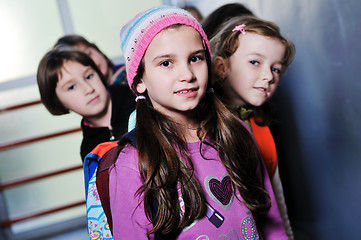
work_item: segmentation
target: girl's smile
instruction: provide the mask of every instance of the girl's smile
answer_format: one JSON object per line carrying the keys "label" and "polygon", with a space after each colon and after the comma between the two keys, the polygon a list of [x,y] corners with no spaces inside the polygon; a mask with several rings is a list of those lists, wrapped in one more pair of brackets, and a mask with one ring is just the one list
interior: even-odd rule
{"label": "girl's smile", "polygon": [[174,93],[180,96],[187,97],[194,97],[196,95],[199,88],[192,88],[190,89],[185,89],[178,91],[177,91]]}

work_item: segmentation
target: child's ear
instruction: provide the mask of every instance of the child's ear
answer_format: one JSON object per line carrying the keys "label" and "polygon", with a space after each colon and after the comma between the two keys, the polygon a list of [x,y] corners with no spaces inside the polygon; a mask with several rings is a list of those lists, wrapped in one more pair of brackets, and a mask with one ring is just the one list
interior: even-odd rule
{"label": "child's ear", "polygon": [[228,64],[227,60],[222,57],[218,56],[214,59],[214,68],[215,72],[219,77],[223,79],[226,78],[227,74]]}
{"label": "child's ear", "polygon": [[136,89],[138,93],[142,94],[146,91],[146,87],[142,79],[138,84],[137,83]]}

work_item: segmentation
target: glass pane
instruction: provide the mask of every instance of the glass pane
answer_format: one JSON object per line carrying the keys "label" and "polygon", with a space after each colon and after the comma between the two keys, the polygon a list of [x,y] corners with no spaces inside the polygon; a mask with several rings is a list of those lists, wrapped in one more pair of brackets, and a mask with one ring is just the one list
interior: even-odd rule
{"label": "glass pane", "polygon": [[[0,89],[0,109],[2,109],[12,107],[16,105],[22,104],[33,101],[37,101],[40,100],[40,96],[37,85],[35,85],[37,84],[29,86],[16,88],[8,90],[4,90]],[[34,76],[33,80],[35,84],[36,82],[36,77]],[[0,60],[1,58],[1,53],[0,55]],[[1,84],[0,82],[0,86],[1,88]]]}
{"label": "glass pane", "polygon": [[[42,180],[39,180],[32,183],[26,184],[8,189],[4,193],[8,208],[8,213],[10,217],[17,217],[61,206],[61,205],[70,204],[76,202],[85,200],[85,195],[82,169],[74,171]],[[85,212],[85,204],[84,206],[84,214]]]}
{"label": "glass pane", "polygon": [[95,43],[109,58],[113,58],[121,56],[120,41],[119,33],[122,26],[139,12],[147,9],[153,6],[161,5],[163,1],[157,0],[148,1],[150,0],[125,1],[113,0],[104,1],[92,0],[77,0],[68,2],[74,26],[74,31],[78,34],[82,35],[90,41]]}
{"label": "glass pane", "polygon": [[11,149],[0,151],[0,165],[1,163],[0,173],[1,181],[4,182],[15,179],[37,175],[42,173],[51,172],[74,166],[78,166],[82,164],[80,153],[80,145],[83,133],[79,132],[46,140],[33,143]]}
{"label": "glass pane", "polygon": [[[25,140],[31,138],[38,137],[67,130],[79,128],[81,119],[80,115],[73,113],[58,116],[54,116],[49,113],[42,103],[24,108],[18,109],[3,113],[1,113],[0,118],[0,122],[1,126],[7,126],[0,129],[0,144],[4,144],[9,143],[14,141]],[[80,142],[78,143],[79,147],[80,147]]]}
{"label": "glass pane", "polygon": [[34,0],[30,1],[26,0],[0,0],[0,30],[1,34],[0,43],[0,64],[1,68],[0,75],[0,82],[6,81],[35,74],[37,69],[38,64],[41,58],[44,54],[54,43],[54,39],[63,34],[61,19],[58,10],[56,0]]}

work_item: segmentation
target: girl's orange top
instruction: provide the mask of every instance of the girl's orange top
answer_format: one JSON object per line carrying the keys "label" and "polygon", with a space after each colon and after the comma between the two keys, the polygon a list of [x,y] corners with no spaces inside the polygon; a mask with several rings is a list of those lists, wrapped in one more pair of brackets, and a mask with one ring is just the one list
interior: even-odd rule
{"label": "girl's orange top", "polygon": [[266,168],[268,173],[271,179],[273,176],[276,168],[277,162],[277,155],[275,143],[272,135],[268,126],[261,126],[257,125],[253,116],[251,116],[250,119],[251,126],[254,137],[260,149],[261,154],[265,163]]}

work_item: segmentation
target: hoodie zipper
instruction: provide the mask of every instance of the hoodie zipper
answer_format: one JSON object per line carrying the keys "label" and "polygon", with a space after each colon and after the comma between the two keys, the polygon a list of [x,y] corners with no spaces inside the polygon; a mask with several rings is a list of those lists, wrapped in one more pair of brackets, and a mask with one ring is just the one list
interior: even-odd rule
{"label": "hoodie zipper", "polygon": [[115,137],[113,133],[113,129],[111,125],[108,126],[108,127],[110,134],[110,141],[114,141],[115,139]]}

